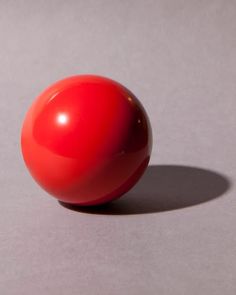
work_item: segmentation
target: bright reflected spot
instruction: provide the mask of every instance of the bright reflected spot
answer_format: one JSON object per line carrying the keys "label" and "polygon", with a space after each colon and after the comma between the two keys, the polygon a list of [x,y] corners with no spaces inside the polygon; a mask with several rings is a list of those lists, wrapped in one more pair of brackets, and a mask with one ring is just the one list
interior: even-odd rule
{"label": "bright reflected spot", "polygon": [[62,125],[63,125],[67,124],[68,120],[68,116],[64,113],[60,113],[57,118],[57,122]]}
{"label": "bright reflected spot", "polygon": [[128,97],[128,99],[131,103],[132,102],[132,98],[130,97]]}

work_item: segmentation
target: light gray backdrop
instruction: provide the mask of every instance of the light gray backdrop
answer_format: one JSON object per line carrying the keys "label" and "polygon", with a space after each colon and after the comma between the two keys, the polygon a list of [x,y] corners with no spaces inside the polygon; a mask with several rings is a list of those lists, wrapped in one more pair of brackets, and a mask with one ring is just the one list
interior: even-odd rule
{"label": "light gray backdrop", "polygon": [[[212,0],[103,1],[99,0],[73,1],[20,1],[0,0],[0,193],[1,197],[0,214],[0,294],[5,295],[51,294],[62,295],[158,294],[163,295],[205,294],[210,295],[236,295],[236,203],[235,194],[236,160],[235,152],[236,136],[236,1]],[[125,197],[107,208],[78,212],[62,207],[35,184],[24,167],[19,148],[20,129],[26,110],[37,95],[51,83],[66,76],[85,73],[93,73],[107,76],[119,81],[132,90],[142,102],[149,114],[153,129],[154,142],[151,166],[137,187]]]}

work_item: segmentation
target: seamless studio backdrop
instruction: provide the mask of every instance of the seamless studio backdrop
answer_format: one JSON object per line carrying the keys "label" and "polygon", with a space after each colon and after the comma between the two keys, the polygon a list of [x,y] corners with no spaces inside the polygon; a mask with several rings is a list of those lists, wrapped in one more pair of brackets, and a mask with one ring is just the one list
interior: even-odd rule
{"label": "seamless studio backdrop", "polygon": [[[181,295],[185,294],[232,295],[236,293],[235,277],[236,273],[236,207],[235,192],[236,164],[235,146],[236,108],[236,2],[232,0],[196,1],[192,0],[122,1],[72,1],[12,1],[0,0],[0,136],[0,191],[1,195],[0,218],[0,293],[5,295],[52,294],[114,295],[126,294],[133,295],[144,294]],[[69,75],[91,73],[109,77],[120,82],[132,90],[146,108],[151,121],[153,132],[153,151],[149,169],[137,186],[118,201],[104,207],[81,210],[62,205],[42,191],[33,181],[25,168],[21,155],[19,142],[21,125],[27,109],[40,92],[53,82]]]}

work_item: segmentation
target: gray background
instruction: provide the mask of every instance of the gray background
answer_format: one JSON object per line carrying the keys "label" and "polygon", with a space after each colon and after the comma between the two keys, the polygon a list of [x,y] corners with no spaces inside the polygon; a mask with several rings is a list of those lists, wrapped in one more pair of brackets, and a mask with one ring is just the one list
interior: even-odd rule
{"label": "gray background", "polygon": [[[235,154],[236,98],[236,1],[163,0],[157,1],[18,1],[0,0],[0,191],[1,195],[0,216],[0,293],[4,295],[49,294],[65,295],[87,294],[157,294],[170,295],[197,294],[236,295],[236,203],[235,196],[236,158]],[[51,83],[66,76],[85,73],[93,73],[107,76],[119,81],[132,90],[142,102],[149,114],[153,129],[154,141],[151,165],[141,182],[122,199],[105,208],[78,212],[65,208],[39,188],[32,180],[25,168],[20,153],[19,145],[20,129],[26,110],[37,95]],[[196,170],[195,166],[206,170]]]}

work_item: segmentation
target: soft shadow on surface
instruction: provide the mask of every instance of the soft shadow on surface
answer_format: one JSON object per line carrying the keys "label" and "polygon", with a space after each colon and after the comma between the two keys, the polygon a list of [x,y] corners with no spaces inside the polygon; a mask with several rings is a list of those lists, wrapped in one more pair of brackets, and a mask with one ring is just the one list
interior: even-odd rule
{"label": "soft shadow on surface", "polygon": [[97,214],[118,215],[139,214],[152,213],[157,212],[173,210],[191,206],[206,202],[221,196],[229,189],[231,184],[227,177],[220,174],[221,173],[195,167],[171,165],[159,165],[157,166],[149,166],[143,177],[135,187],[121,198],[113,202],[104,205],[89,207],[81,207],[59,202],[60,204],[68,209],[76,211]]}

